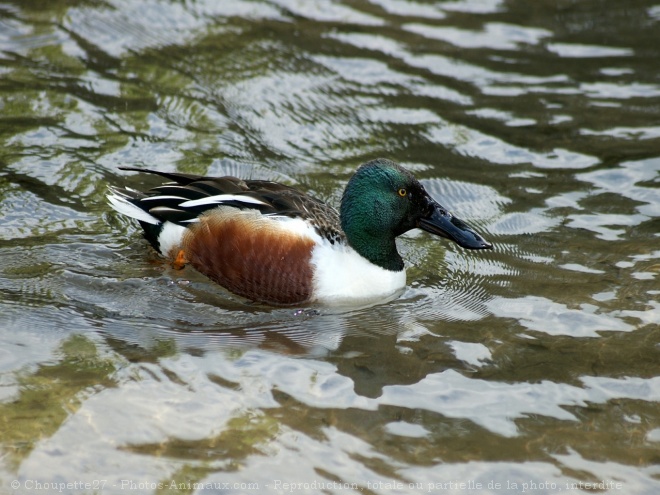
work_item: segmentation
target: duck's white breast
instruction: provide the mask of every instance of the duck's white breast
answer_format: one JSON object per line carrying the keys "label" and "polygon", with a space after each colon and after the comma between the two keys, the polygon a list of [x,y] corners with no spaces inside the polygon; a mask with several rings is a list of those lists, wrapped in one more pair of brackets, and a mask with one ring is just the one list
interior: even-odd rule
{"label": "duck's white breast", "polygon": [[314,249],[312,255],[312,263],[314,267],[314,300],[324,303],[336,304],[365,301],[373,301],[386,298],[403,289],[406,284],[406,278],[405,269],[398,272],[387,270],[371,263],[350,247],[345,245],[332,244],[323,239]]}

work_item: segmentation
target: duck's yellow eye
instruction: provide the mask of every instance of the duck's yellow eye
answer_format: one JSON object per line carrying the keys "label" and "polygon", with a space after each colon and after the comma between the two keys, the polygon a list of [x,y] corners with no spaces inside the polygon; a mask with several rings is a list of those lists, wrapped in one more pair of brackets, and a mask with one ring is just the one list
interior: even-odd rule
{"label": "duck's yellow eye", "polygon": [[399,196],[404,197],[407,195],[407,190],[404,188],[400,188],[398,191]]}

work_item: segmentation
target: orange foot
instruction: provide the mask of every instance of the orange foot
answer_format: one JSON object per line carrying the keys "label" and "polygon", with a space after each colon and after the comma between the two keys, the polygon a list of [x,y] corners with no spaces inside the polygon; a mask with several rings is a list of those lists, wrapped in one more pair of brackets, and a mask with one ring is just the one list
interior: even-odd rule
{"label": "orange foot", "polygon": [[184,268],[188,261],[187,261],[184,250],[180,250],[177,255],[175,260],[172,263],[172,267],[177,270],[180,270]]}

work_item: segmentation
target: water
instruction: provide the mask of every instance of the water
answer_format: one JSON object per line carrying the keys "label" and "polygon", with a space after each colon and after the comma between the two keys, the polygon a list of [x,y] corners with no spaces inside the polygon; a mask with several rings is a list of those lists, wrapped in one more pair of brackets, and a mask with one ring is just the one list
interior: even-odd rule
{"label": "water", "polygon": [[[21,0],[0,3],[0,490],[4,493],[290,493],[587,493],[651,494],[660,491],[660,79],[660,5],[651,2],[475,0],[431,2],[393,0],[317,1],[174,1],[40,2]],[[149,187],[155,179],[118,170],[121,165],[282,180],[335,204],[356,165],[382,155],[410,167],[437,198],[496,244],[493,252],[470,252],[415,231],[399,240],[408,267],[408,287],[399,299],[369,308],[336,311],[269,308],[239,300],[190,270],[175,271],[152,252],[133,223],[114,214],[104,200],[107,185]]]}

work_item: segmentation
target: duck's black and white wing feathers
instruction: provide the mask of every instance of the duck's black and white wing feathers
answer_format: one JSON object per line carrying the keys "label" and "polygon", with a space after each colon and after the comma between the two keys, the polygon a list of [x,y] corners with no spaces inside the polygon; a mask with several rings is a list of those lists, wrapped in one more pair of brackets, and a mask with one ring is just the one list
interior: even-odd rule
{"label": "duck's black and white wing feathers", "polygon": [[261,180],[245,180],[234,177],[210,177],[133,168],[122,167],[123,170],[136,171],[158,175],[172,181],[143,193],[130,188],[110,188],[111,192],[108,196],[111,205],[120,212],[148,224],[157,225],[169,222],[184,226],[196,221],[199,216],[212,209],[221,206],[256,210],[265,216],[299,218],[309,222],[319,234],[333,243],[345,241],[345,237],[340,225],[339,214],[335,209],[315,198],[283,184]]}

